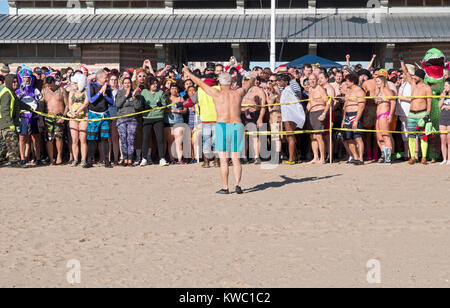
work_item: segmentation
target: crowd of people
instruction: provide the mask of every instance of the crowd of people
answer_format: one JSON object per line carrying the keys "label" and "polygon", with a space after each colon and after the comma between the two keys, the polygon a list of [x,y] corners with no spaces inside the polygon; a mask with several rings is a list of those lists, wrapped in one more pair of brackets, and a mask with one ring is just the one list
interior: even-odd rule
{"label": "crowd of people", "polygon": [[[120,166],[129,167],[156,164],[162,166],[201,163],[203,168],[218,167],[225,162],[219,158],[218,150],[228,137],[224,131],[238,129],[227,125],[238,124],[236,120],[220,128],[214,94],[226,86],[232,92],[245,88],[240,102],[240,122],[248,133],[242,142],[233,143],[242,163],[263,163],[294,165],[304,161],[313,164],[323,164],[333,160],[358,165],[373,161],[383,164],[390,164],[395,160],[405,160],[412,164],[419,162],[426,165],[429,142],[422,128],[430,119],[432,99],[421,97],[433,95],[431,87],[424,83],[425,72],[400,60],[401,68],[388,70],[372,68],[375,54],[367,67],[347,65],[326,69],[317,64],[306,64],[298,68],[282,66],[273,71],[268,68],[254,67],[250,74],[233,57],[227,65],[208,63],[204,70],[197,69],[192,72],[169,65],[155,72],[150,61],[146,59],[141,67],[122,71],[106,68],[91,73],[85,66],[57,70],[50,67],[29,67],[22,64],[13,75],[7,65],[2,66],[0,77],[0,165],[16,167],[68,164],[88,168],[100,163],[109,168]],[[450,131],[450,98],[450,81],[447,77],[439,106],[441,110],[440,131]],[[441,164],[450,165],[450,134],[443,133],[436,137],[440,142]],[[330,122],[334,128],[342,128],[329,135]],[[420,98],[389,98],[396,96],[420,96]],[[373,130],[377,132],[363,132],[358,129]],[[404,134],[391,134],[400,130]]]}

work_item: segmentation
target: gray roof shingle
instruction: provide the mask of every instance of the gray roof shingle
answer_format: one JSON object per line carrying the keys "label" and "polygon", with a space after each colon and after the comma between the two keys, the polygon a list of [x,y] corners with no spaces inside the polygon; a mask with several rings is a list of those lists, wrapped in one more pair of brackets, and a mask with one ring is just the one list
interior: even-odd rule
{"label": "gray roof shingle", "polygon": [[[270,16],[264,15],[99,15],[82,15],[79,23],[73,23],[74,18],[66,15],[22,15],[18,16],[0,15],[0,43],[131,43],[190,43],[227,42],[231,43],[246,42],[268,42],[270,35]],[[421,15],[401,14],[382,15],[379,23],[369,23],[366,15],[277,15],[277,41],[282,42],[387,42],[450,42],[450,14]]]}

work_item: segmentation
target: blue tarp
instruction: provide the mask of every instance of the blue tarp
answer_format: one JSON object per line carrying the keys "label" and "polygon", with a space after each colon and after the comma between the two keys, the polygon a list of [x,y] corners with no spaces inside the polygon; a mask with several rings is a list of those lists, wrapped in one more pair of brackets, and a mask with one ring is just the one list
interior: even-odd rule
{"label": "blue tarp", "polygon": [[308,54],[304,56],[290,62],[286,64],[288,68],[293,67],[302,67],[303,65],[308,63],[312,65],[313,64],[319,63],[321,67],[328,69],[332,68],[333,67],[341,68],[342,66],[340,64],[324,58]]}

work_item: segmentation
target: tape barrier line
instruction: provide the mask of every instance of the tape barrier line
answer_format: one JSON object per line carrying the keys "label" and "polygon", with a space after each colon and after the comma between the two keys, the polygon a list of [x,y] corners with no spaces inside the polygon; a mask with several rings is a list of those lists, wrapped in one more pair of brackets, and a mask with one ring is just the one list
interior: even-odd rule
{"label": "tape barrier line", "polygon": [[[417,132],[387,131],[382,131],[362,129],[355,129],[335,128],[330,129],[318,130],[309,130],[289,131],[273,132],[269,131],[251,132],[246,132],[246,135],[287,135],[306,134],[310,134],[327,132],[332,131],[344,131],[359,132],[374,133],[378,132],[382,133],[399,134],[408,134],[412,135],[423,134],[423,132]],[[432,134],[450,134],[450,131],[437,131]]]}
{"label": "tape barrier line", "polygon": [[44,117],[60,120],[60,119],[68,121],[85,122],[98,122],[106,120],[113,120],[123,118],[131,117],[142,114],[171,107],[178,103],[173,103],[168,105],[151,109],[122,116],[111,117],[107,118],[92,119],[90,120],[85,118],[83,119],[78,119],[70,118],[62,116],[55,115],[43,113],[41,112],[32,110],[32,112]]}
{"label": "tape barrier line", "polygon": [[[338,99],[375,99],[379,98],[386,99],[394,99],[425,98],[450,98],[450,96],[367,96],[363,97],[328,97],[328,101],[327,104],[331,104],[332,101]],[[56,119],[60,119],[68,121],[87,122],[97,122],[105,120],[103,119],[94,119],[90,120],[86,119],[76,119],[60,116],[48,114],[37,111],[32,111],[32,112],[44,117]],[[312,98],[290,102],[274,104],[258,105],[250,105],[246,104],[240,106],[245,107],[262,108],[270,106],[278,106],[287,105],[305,102],[308,102],[315,99],[321,99],[319,98],[310,99]],[[115,120],[115,119],[131,117],[142,114],[157,110],[164,109],[176,105],[173,102],[172,104],[165,106],[139,112],[127,115],[107,118],[107,120]]]}
{"label": "tape barrier line", "polygon": [[[327,99],[330,98],[329,102],[328,102],[330,105],[333,100],[344,99],[375,99],[379,98],[386,99],[401,99],[422,98],[450,98],[450,96],[375,96],[353,97],[345,97],[339,96],[337,97],[327,97]],[[296,101],[284,103],[271,104],[261,105],[250,105],[246,104],[240,106],[244,107],[251,107],[262,108],[270,106],[277,106],[294,104],[299,103],[306,102],[317,99],[322,99],[320,98],[314,98],[312,99],[307,99]]]}
{"label": "tape barrier line", "polygon": [[[395,134],[412,134],[410,135],[417,134],[422,134],[425,132],[421,131],[416,132],[418,131],[413,132],[407,131],[388,131],[378,130],[358,129],[351,129],[339,128],[335,128],[332,130],[339,131],[343,131],[362,132],[375,133],[377,132]],[[450,131],[434,131],[436,132],[432,132],[432,134],[449,134],[450,132]]]}
{"label": "tape barrier line", "polygon": [[246,132],[246,135],[288,135],[307,134],[322,133],[330,131],[327,129],[323,129],[325,130],[306,130],[290,131],[270,132],[270,131],[250,132]]}

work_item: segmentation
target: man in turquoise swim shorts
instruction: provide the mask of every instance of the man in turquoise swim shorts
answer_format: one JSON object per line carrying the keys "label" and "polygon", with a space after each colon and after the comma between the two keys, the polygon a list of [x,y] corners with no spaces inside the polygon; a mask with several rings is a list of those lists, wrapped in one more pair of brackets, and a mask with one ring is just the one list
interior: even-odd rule
{"label": "man in turquoise swim shorts", "polygon": [[222,182],[222,189],[217,192],[219,194],[230,194],[228,186],[228,178],[229,172],[228,161],[231,155],[236,183],[236,188],[235,190],[237,194],[242,194],[243,192],[240,186],[242,175],[242,167],[240,161],[240,152],[244,151],[245,141],[245,132],[244,127],[241,121],[241,106],[243,98],[253,84],[256,77],[256,72],[252,73],[252,78],[244,84],[242,88],[235,90],[231,89],[232,78],[230,74],[226,73],[221,73],[218,78],[221,90],[209,86],[200,79],[191,73],[187,66],[184,65],[183,70],[184,76],[188,76],[195,83],[214,99],[217,115],[216,140],[216,150],[219,152]]}

